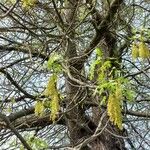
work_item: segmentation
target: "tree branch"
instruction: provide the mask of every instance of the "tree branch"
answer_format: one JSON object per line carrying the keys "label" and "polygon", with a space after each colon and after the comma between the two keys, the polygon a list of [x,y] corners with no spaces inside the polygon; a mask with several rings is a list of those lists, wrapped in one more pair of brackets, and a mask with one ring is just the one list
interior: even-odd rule
{"label": "tree branch", "polygon": [[84,51],[83,55],[79,57],[75,57],[69,60],[72,61],[70,62],[80,65],[78,64],[82,64],[83,66],[83,64],[91,54],[93,51],[93,50],[98,43],[99,43],[102,38],[103,38],[104,34],[108,32],[108,27],[112,21],[116,13],[120,6],[123,2],[123,0],[113,0],[113,2],[111,4],[110,8],[107,12],[106,16],[102,19],[102,22],[101,20],[97,26],[96,33],[96,34],[92,40],[88,48]]}
{"label": "tree branch", "polygon": [[21,135],[11,123],[7,116],[3,114],[0,112],[0,118],[2,118],[8,127],[9,128],[10,128],[13,133],[17,136],[20,141],[21,141],[25,148],[27,148],[27,150],[32,150],[32,149],[29,145]]}
{"label": "tree branch", "polygon": [[19,84],[14,80],[13,79],[9,73],[4,70],[5,69],[0,68],[0,72],[4,74],[9,81],[20,91],[25,95],[29,97],[30,98],[34,98],[34,96],[33,96],[28,93],[23,89],[21,88],[23,87],[19,86]]}
{"label": "tree branch", "polygon": [[[9,51],[7,52],[16,51],[21,52],[27,54],[29,54],[29,50],[21,48],[12,47],[2,46],[0,44],[0,51]],[[37,57],[41,58],[45,60],[49,60],[47,59],[50,57],[45,54],[43,54],[37,51],[30,51],[30,53],[31,53],[33,57]]]}

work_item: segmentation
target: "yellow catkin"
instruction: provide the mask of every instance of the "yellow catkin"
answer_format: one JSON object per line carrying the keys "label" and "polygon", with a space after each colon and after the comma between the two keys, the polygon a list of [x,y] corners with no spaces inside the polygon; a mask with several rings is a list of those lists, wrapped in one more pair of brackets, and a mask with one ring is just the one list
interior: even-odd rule
{"label": "yellow catkin", "polygon": [[34,5],[37,1],[38,0],[23,0],[21,1],[24,8],[27,8]]}
{"label": "yellow catkin", "polygon": [[59,108],[59,99],[58,95],[55,95],[51,101],[50,105],[51,111],[50,119],[54,122],[58,114]]}
{"label": "yellow catkin", "polygon": [[50,99],[50,109],[51,113],[50,115],[50,119],[54,122],[57,117],[58,112],[60,108],[59,103],[59,95],[58,91],[56,87],[57,80],[57,76],[56,75],[52,75],[49,80],[48,83],[48,84],[44,92],[44,95],[48,97],[50,97],[51,101]]}
{"label": "yellow catkin", "polygon": [[139,57],[139,52],[138,45],[134,43],[133,43],[131,48],[132,52],[132,58],[135,59]]}
{"label": "yellow catkin", "polygon": [[57,77],[54,75],[52,75],[49,80],[46,88],[44,92],[44,95],[48,97],[50,96],[51,97],[56,91],[56,83]]}
{"label": "yellow catkin", "polygon": [[122,100],[122,91],[121,84],[119,83],[117,83],[115,93],[115,97],[120,100]]}
{"label": "yellow catkin", "polygon": [[44,106],[42,102],[41,101],[37,101],[35,105],[35,115],[38,116],[42,116],[44,112]]}
{"label": "yellow catkin", "polygon": [[111,122],[115,121],[114,120],[114,115],[115,117],[114,110],[114,103],[115,99],[114,95],[110,94],[109,97],[107,105],[107,113]]}
{"label": "yellow catkin", "polygon": [[115,113],[114,124],[118,126],[118,128],[122,130],[122,114],[121,110],[122,112],[121,105],[121,100],[116,97],[115,102],[115,104],[114,108],[115,106],[114,110],[115,108]]}
{"label": "yellow catkin", "polygon": [[143,42],[140,42],[139,45],[139,57],[145,59],[145,58],[149,58],[150,54],[148,46]]}
{"label": "yellow catkin", "polygon": [[117,86],[116,89],[115,94],[110,94],[108,99],[107,108],[107,113],[109,117],[110,121],[114,123],[115,126],[116,124],[121,131],[122,129],[122,112],[121,112],[122,110],[121,105],[122,93],[120,89],[119,90],[119,86]]}

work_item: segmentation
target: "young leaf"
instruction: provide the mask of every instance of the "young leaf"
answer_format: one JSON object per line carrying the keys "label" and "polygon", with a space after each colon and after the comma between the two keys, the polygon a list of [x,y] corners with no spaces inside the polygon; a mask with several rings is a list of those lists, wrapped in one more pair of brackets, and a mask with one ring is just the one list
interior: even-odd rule
{"label": "young leaf", "polygon": [[101,57],[103,56],[103,53],[101,49],[100,48],[96,48],[95,50],[97,55]]}
{"label": "young leaf", "polygon": [[56,72],[60,72],[62,69],[61,64],[60,66],[61,55],[56,54],[58,53],[53,53],[49,58],[48,62],[47,63],[47,68],[50,70],[54,70]]}

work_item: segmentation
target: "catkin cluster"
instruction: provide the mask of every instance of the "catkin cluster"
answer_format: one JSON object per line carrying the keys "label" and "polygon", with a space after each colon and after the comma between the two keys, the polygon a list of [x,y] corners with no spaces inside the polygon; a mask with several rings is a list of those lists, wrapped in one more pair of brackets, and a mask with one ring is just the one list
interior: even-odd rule
{"label": "catkin cluster", "polygon": [[59,95],[58,91],[56,87],[57,77],[56,75],[52,75],[49,80],[46,88],[44,92],[44,94],[45,96],[50,98],[50,107],[51,113],[50,117],[52,121],[55,121],[56,118],[59,110]]}
{"label": "catkin cluster", "polygon": [[[59,96],[58,91],[56,87],[57,76],[53,75],[52,75],[49,80],[46,88],[44,92],[44,95],[50,99],[50,105],[49,107],[51,112],[50,117],[51,120],[54,121],[55,121],[56,118],[59,110]],[[44,113],[44,108],[45,110],[44,103],[43,101],[38,100],[35,105],[35,115],[38,116],[42,116]]]}
{"label": "catkin cluster", "polygon": [[122,111],[121,113],[122,109],[122,92],[120,86],[116,86],[116,89],[114,93],[110,93],[108,100],[107,107],[107,113],[109,117],[110,121],[114,123],[115,126],[116,124],[121,131],[122,129]]}
{"label": "catkin cluster", "polygon": [[44,107],[43,102],[38,100],[35,105],[35,115],[38,116],[42,116],[44,112]]}
{"label": "catkin cluster", "polygon": [[132,46],[132,58],[135,59],[139,57],[140,58],[145,59],[150,57],[150,52],[148,46],[143,42],[138,43],[140,44],[133,43]]}
{"label": "catkin cluster", "polygon": [[26,8],[33,6],[34,6],[34,4],[38,1],[36,0],[21,0],[22,4],[23,7]]}

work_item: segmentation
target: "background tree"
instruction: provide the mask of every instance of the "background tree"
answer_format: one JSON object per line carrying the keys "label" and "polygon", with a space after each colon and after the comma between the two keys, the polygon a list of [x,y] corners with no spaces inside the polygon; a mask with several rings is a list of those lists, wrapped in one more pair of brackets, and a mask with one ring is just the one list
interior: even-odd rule
{"label": "background tree", "polygon": [[99,0],[95,1],[91,0],[86,0],[82,1],[76,0],[40,0],[2,0],[0,3],[0,65],[0,109],[0,142],[2,149],[26,149],[31,150],[38,149],[52,149],[99,150],[120,150],[131,149],[146,150],[150,149],[149,139],[150,133],[148,122],[150,118],[149,107],[150,86],[149,45],[150,32],[149,25],[150,2],[142,0]]}

